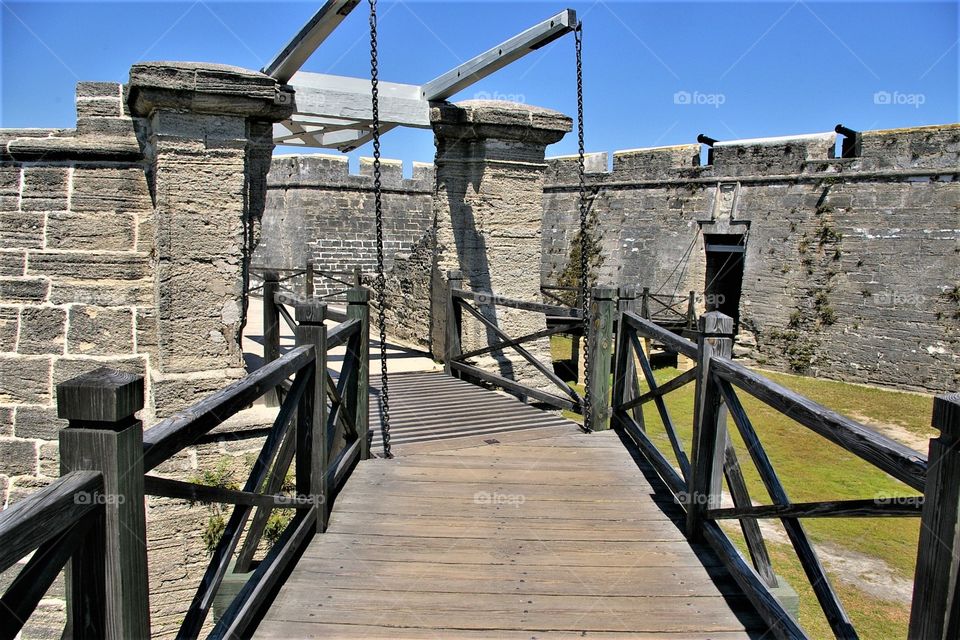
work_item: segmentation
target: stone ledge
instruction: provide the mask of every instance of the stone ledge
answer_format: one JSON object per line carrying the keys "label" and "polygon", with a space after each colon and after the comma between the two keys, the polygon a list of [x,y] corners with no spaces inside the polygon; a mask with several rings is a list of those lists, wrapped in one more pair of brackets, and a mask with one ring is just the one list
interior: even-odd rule
{"label": "stone ledge", "polygon": [[[252,117],[275,121],[283,120],[292,114],[293,91],[265,74],[229,65],[191,62],[152,62],[133,65],[130,72],[128,104],[135,115],[148,117],[157,109],[186,110],[194,112]],[[287,100],[276,100],[279,91],[288,94]]]}
{"label": "stone ledge", "polygon": [[457,140],[486,139],[515,140],[546,145],[559,141],[564,135],[572,130],[572,118],[556,111],[519,103],[489,100],[470,100],[462,102],[433,104],[430,111],[431,124],[438,135]]}
{"label": "stone ledge", "polygon": [[143,154],[136,137],[52,136],[50,137],[32,137],[16,138],[6,143],[0,153],[0,157],[7,156],[11,159],[19,161],[48,160],[53,161],[113,161],[138,162],[143,160]]}

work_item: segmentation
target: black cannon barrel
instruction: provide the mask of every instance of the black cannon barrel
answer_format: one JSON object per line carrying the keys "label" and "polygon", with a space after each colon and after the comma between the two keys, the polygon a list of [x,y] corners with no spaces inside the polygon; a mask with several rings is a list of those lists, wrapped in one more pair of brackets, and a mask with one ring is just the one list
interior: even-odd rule
{"label": "black cannon barrel", "polygon": [[697,137],[697,142],[699,143],[706,144],[711,147],[712,147],[719,141],[701,133]]}
{"label": "black cannon barrel", "polygon": [[837,124],[835,128],[835,132],[842,135],[852,138],[857,136],[860,133],[856,131],[847,127],[842,124]]}

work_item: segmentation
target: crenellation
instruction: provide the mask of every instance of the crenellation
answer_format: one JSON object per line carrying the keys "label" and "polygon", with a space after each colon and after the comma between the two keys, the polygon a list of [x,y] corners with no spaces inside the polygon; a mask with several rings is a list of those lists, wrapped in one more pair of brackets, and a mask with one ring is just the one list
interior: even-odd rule
{"label": "crenellation", "polygon": [[741,140],[721,141],[713,145],[713,162],[711,166],[714,175],[728,177],[779,174],[795,174],[819,167],[823,168],[825,162],[835,158],[836,133],[828,133]]}
{"label": "crenellation", "polygon": [[684,169],[691,169],[700,166],[700,144],[695,144],[679,145],[617,151],[613,152],[613,172],[610,180],[617,181],[641,178],[647,180],[662,178],[674,178],[681,174]]}

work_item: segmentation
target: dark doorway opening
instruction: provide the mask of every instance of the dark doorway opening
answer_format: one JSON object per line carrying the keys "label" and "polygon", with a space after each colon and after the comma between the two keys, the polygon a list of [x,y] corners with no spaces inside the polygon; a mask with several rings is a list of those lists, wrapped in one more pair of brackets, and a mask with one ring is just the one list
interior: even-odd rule
{"label": "dark doorway opening", "polygon": [[739,325],[739,312],[743,278],[745,247],[746,237],[742,234],[705,234],[706,266],[705,302],[707,311],[719,311],[733,318],[735,332]]}

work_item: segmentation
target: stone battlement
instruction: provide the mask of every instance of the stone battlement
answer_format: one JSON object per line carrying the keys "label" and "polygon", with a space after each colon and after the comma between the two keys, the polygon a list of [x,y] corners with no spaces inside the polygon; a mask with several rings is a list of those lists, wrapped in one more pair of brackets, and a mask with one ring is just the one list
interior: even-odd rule
{"label": "stone battlement", "polygon": [[[607,152],[589,153],[585,158],[589,182],[612,182],[636,180],[679,180],[701,178],[721,179],[760,176],[873,171],[928,169],[934,170],[955,168],[960,162],[960,123],[909,128],[867,131],[862,132],[860,155],[849,158],[837,158],[835,151],[838,135],[832,132],[790,136],[724,141],[714,144],[712,164],[701,165],[702,144],[698,143],[613,151],[613,171],[607,169]],[[577,155],[548,158],[547,187],[567,185],[577,182]]]}
{"label": "stone battlement", "polygon": [[[364,157],[360,158],[360,174],[350,172],[347,157],[315,153],[276,155],[272,160],[269,183],[270,189],[279,188],[343,187],[361,190],[373,188],[373,158]],[[410,180],[403,177],[403,164],[401,160],[381,159],[382,186],[386,189],[398,191],[419,192],[432,191],[434,184],[434,168],[432,163],[413,162],[413,176]]]}

